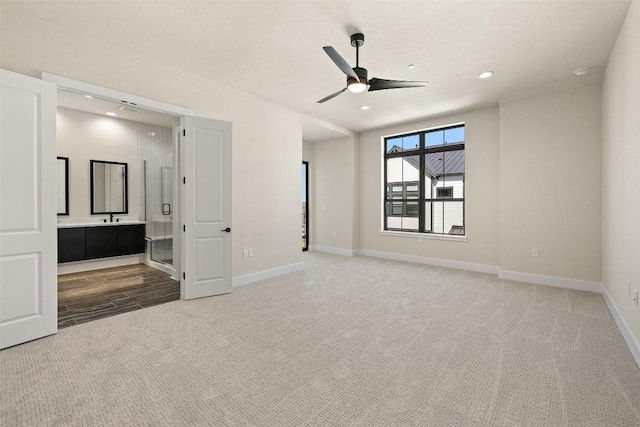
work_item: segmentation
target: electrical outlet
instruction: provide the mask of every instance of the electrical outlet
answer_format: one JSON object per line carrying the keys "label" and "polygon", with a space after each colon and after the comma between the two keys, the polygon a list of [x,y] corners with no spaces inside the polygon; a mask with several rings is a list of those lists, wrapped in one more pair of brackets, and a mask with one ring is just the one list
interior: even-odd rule
{"label": "electrical outlet", "polygon": [[337,237],[337,232],[335,231],[334,230],[333,235],[334,238]]}
{"label": "electrical outlet", "polygon": [[248,251],[248,255],[249,257],[253,257],[253,248],[249,248]]}
{"label": "electrical outlet", "polygon": [[539,249],[535,248],[533,248],[531,254],[532,257],[537,258],[539,257]]}
{"label": "electrical outlet", "polygon": [[249,255],[249,250],[247,249],[243,249],[242,254],[243,258],[247,258]]}

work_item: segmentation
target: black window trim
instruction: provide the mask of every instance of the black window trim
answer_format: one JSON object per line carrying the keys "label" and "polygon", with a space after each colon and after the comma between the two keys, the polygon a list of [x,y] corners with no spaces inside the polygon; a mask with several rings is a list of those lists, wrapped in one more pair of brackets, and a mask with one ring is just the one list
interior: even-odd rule
{"label": "black window trim", "polygon": [[[462,202],[462,214],[464,233],[457,236],[466,236],[466,193],[465,189],[466,171],[461,174],[463,185],[463,198],[443,197],[439,198],[432,194],[427,199],[425,184],[425,155],[431,153],[465,150],[465,142],[461,142],[425,147],[426,134],[458,128],[465,128],[465,141],[466,139],[466,123],[460,123],[452,125],[432,128],[419,131],[383,137],[383,177],[384,183],[383,218],[383,226],[385,231],[422,234],[426,235],[447,236],[449,232],[433,233],[433,202]],[[389,216],[395,217],[399,215],[390,215],[392,208],[391,202],[403,202],[403,215],[406,211],[406,201],[416,201],[416,199],[405,199],[406,185],[403,185],[403,199],[389,198],[390,185],[395,183],[387,183],[387,160],[392,158],[407,157],[409,156],[419,156],[419,178],[418,217],[419,221],[418,230],[413,230],[398,228],[389,228],[387,220]],[[387,142],[393,139],[414,136],[419,135],[419,149],[412,149],[401,152],[387,153]],[[431,230],[425,230],[425,206],[427,202],[431,202]],[[389,202],[389,209],[386,208]]]}

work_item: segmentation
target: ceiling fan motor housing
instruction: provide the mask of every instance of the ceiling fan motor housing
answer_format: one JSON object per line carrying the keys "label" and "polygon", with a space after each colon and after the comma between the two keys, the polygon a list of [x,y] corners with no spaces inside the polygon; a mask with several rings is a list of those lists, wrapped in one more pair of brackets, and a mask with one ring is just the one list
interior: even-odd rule
{"label": "ceiling fan motor housing", "polygon": [[[368,73],[367,69],[359,67],[354,67],[353,70],[359,78],[361,83],[367,84],[368,78]],[[347,82],[348,86],[351,82],[355,82],[356,80],[352,78],[348,78]]]}

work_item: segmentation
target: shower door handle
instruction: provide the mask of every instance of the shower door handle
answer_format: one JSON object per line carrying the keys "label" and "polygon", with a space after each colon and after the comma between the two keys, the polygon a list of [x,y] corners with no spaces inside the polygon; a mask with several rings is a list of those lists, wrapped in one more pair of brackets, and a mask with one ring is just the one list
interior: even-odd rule
{"label": "shower door handle", "polygon": [[[171,214],[171,205],[168,203],[163,203],[162,208],[162,214],[166,216]],[[165,206],[167,207],[165,211]]]}

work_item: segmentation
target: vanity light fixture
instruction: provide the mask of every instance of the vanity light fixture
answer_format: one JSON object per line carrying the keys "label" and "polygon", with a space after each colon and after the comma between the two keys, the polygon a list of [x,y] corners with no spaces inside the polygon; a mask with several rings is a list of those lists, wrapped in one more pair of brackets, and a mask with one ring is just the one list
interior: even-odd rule
{"label": "vanity light fixture", "polygon": [[494,73],[493,71],[483,71],[485,72],[481,72],[478,76],[478,78],[482,79],[486,79],[491,77],[495,74]]}
{"label": "vanity light fixture", "polygon": [[106,112],[105,114],[109,116],[116,116],[117,114],[113,112]]}

